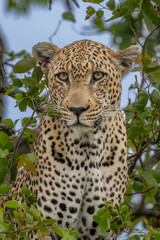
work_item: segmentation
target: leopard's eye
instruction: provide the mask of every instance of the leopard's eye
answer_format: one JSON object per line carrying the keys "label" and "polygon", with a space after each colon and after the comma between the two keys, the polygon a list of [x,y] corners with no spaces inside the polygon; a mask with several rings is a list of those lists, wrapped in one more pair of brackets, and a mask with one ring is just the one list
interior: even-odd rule
{"label": "leopard's eye", "polygon": [[68,80],[68,76],[67,73],[59,73],[58,75],[57,73],[57,78],[58,76],[59,80],[63,81],[67,81]]}
{"label": "leopard's eye", "polygon": [[96,72],[94,73],[93,74],[93,80],[96,81],[97,81],[103,78],[104,77],[104,73],[102,72]]}

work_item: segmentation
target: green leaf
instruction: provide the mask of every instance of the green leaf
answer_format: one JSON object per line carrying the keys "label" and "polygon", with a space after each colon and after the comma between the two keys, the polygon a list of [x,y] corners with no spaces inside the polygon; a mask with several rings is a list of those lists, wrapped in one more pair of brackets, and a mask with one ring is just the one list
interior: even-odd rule
{"label": "green leaf", "polygon": [[134,181],[133,184],[133,190],[136,192],[142,191],[143,187],[143,184],[142,183],[138,181]]}
{"label": "green leaf", "polygon": [[[69,234],[70,239],[69,237],[70,240],[71,236],[74,237],[72,236],[78,237],[79,235],[80,234],[70,228],[66,228],[65,226],[64,233],[66,236],[66,233],[70,233]],[[75,239],[76,240],[77,238],[71,238],[74,240]],[[67,238],[67,240],[68,240],[68,239]]]}
{"label": "green leaf", "polygon": [[26,99],[26,98],[23,99],[19,101],[21,102],[18,103],[20,111],[22,112],[26,111],[27,106]]}
{"label": "green leaf", "polygon": [[147,28],[150,33],[153,29],[153,26],[152,21],[145,13],[143,13],[144,21]]}
{"label": "green leaf", "polygon": [[159,92],[158,91],[154,89],[151,94],[152,101],[157,104],[159,102],[160,98]]}
{"label": "green leaf", "polygon": [[2,124],[3,123],[7,125],[11,128],[14,128],[14,125],[12,120],[10,119],[6,119],[2,120]]}
{"label": "green leaf", "polygon": [[158,168],[157,168],[154,173],[153,175],[155,179],[156,177],[157,182],[160,183],[160,169]]}
{"label": "green leaf", "polygon": [[157,192],[158,185],[157,184],[156,180],[153,176],[151,171],[150,170],[146,170],[142,172],[142,177],[143,177],[145,181],[143,182],[144,186],[144,190],[148,190],[148,189],[153,187],[155,188],[146,193],[144,194],[149,194],[150,196],[154,196]]}
{"label": "green leaf", "polygon": [[3,217],[4,219],[3,215],[4,217],[4,207],[2,208],[1,206],[0,208],[0,222],[3,222]]}
{"label": "green leaf", "polygon": [[18,201],[10,200],[12,201],[7,201],[5,204],[6,207],[13,208],[17,208],[22,204],[20,203],[22,202]]}
{"label": "green leaf", "polygon": [[159,24],[160,22],[160,18],[159,18],[157,13],[155,9],[151,3],[151,1],[142,1],[142,8],[143,12],[147,15],[147,17],[151,19],[154,24]]}
{"label": "green leaf", "polygon": [[139,127],[132,124],[131,123],[130,127],[127,132],[128,138],[128,139],[132,140],[136,138],[140,133],[141,132],[141,128],[139,128]]}
{"label": "green leaf", "polygon": [[29,56],[27,57],[26,57],[18,62],[16,64],[13,69],[14,73],[23,73],[27,72],[33,68],[34,66],[35,68],[36,62],[37,62],[35,58]]}
{"label": "green leaf", "polygon": [[10,85],[9,87],[4,94],[5,95],[7,95],[17,90],[18,89],[20,88],[18,86]]}
{"label": "green leaf", "polygon": [[25,86],[26,87],[34,86],[37,82],[37,80],[33,77],[27,77],[21,80],[22,82]]}
{"label": "green leaf", "polygon": [[96,12],[96,14],[98,18],[102,18],[104,14],[104,12],[99,10],[99,11]]}
{"label": "green leaf", "polygon": [[30,134],[34,139],[36,136],[36,131],[28,128],[27,128],[24,130],[26,131],[24,132]]}
{"label": "green leaf", "polygon": [[28,153],[26,154],[25,155],[25,160],[29,159],[30,160],[34,163],[38,162],[37,161],[36,155],[35,155],[32,153]]}
{"label": "green leaf", "polygon": [[105,220],[101,220],[98,226],[98,230],[101,236],[102,235],[104,238],[107,234],[107,232],[110,228],[110,224],[107,223],[109,222]]}
{"label": "green leaf", "polygon": [[42,79],[43,75],[43,73],[40,67],[38,66],[36,66],[33,71],[32,73],[32,77],[35,78],[38,82]]}
{"label": "green leaf", "polygon": [[148,74],[158,71],[160,71],[160,65],[153,67],[149,66],[151,67],[147,66],[149,67],[144,66],[143,68],[144,72]]}
{"label": "green leaf", "polygon": [[56,225],[54,223],[51,227],[52,229],[58,236],[63,237],[64,237],[64,233],[62,229]]}
{"label": "green leaf", "polygon": [[57,221],[56,219],[43,219],[41,223],[46,223],[44,224],[50,225],[58,222]]}
{"label": "green leaf", "polygon": [[22,127],[23,125],[23,128],[30,119],[29,126],[34,127],[37,125],[37,119],[33,118],[33,119],[28,118],[24,118],[22,121]]}
{"label": "green leaf", "polygon": [[94,24],[98,27],[100,31],[104,31],[105,30],[104,25],[102,19],[97,17],[97,18],[94,19]]}
{"label": "green leaf", "polygon": [[26,213],[26,220],[28,224],[32,224],[33,222],[33,216],[29,215],[31,214]]}
{"label": "green leaf", "polygon": [[20,100],[17,100],[17,103],[21,112],[22,112],[26,111],[27,107],[28,106],[32,108],[33,108],[33,104],[30,98],[28,97],[26,97]]}
{"label": "green leaf", "polygon": [[18,86],[19,88],[23,86],[23,85],[20,79],[18,78],[13,78],[12,81],[14,86]]}
{"label": "green leaf", "polygon": [[8,159],[6,158],[2,158],[4,159],[0,159],[0,183],[2,183],[7,173],[8,169]]}
{"label": "green leaf", "polygon": [[0,149],[0,158],[5,158],[9,153],[8,149],[4,149],[4,151],[1,147]]}
{"label": "green leaf", "polygon": [[19,212],[15,211],[13,211],[15,218],[22,224],[24,220],[24,219]]}
{"label": "green leaf", "polygon": [[15,99],[17,100],[21,100],[23,98],[23,94],[22,93],[19,93],[15,94]]}
{"label": "green leaf", "polygon": [[6,132],[0,131],[0,144],[3,146],[1,147],[5,146],[9,139],[9,136],[5,133]]}
{"label": "green leaf", "polygon": [[89,6],[88,8],[87,6],[87,12],[86,10],[87,15],[85,19],[86,20],[90,18],[95,12],[95,9],[93,7]]}
{"label": "green leaf", "polygon": [[12,189],[12,187],[6,184],[5,184],[1,186],[0,187],[0,194],[4,195]]}
{"label": "green leaf", "polygon": [[127,214],[129,211],[129,207],[126,205],[122,205],[121,210],[123,214]]}
{"label": "green leaf", "polygon": [[136,109],[139,111],[144,109],[147,104],[148,100],[148,95],[143,91],[142,90],[139,94],[139,98],[136,104]]}
{"label": "green leaf", "polygon": [[10,226],[10,223],[0,222],[0,232],[3,232],[1,233],[8,231]]}
{"label": "green leaf", "polygon": [[28,189],[26,185],[24,185],[21,190],[21,194],[27,195],[32,194],[32,191],[29,189]]}
{"label": "green leaf", "polygon": [[111,0],[106,3],[107,7],[111,10],[114,10],[115,8],[115,1],[113,0]]}
{"label": "green leaf", "polygon": [[105,22],[109,22],[122,16],[121,15],[120,13],[117,13],[115,14],[110,18],[105,21]]}
{"label": "green leaf", "polygon": [[75,22],[74,15],[70,12],[65,12],[62,16],[65,20],[69,20]]}

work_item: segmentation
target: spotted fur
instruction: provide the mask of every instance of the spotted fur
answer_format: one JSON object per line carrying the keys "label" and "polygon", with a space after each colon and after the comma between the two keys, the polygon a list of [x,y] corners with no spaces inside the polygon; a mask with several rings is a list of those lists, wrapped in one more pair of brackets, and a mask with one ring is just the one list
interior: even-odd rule
{"label": "spotted fur", "polygon": [[[138,49],[136,45],[122,51],[114,52],[102,44],[83,39],[83,41],[75,42],[61,49],[54,45],[47,43],[40,43],[33,47],[33,55],[38,61],[43,71],[48,74],[48,82],[51,99],[50,105],[61,113],[61,118],[57,119],[46,115],[42,118],[33,150],[38,160],[36,164],[37,176],[25,170],[20,173],[16,183],[17,192],[24,184],[36,194],[37,198],[37,202],[36,206],[41,212],[43,217],[57,219],[60,227],[69,227],[80,233],[79,240],[99,240],[98,234],[97,225],[93,220],[93,216],[104,204],[104,200],[113,201],[115,205],[123,201],[127,186],[127,140],[125,124],[120,108],[121,84],[121,77],[130,69],[132,62],[138,57]],[[93,77],[95,72],[101,72],[103,77],[98,80]],[[68,75],[64,82],[60,77],[60,72]],[[49,239],[57,239],[54,233]],[[31,239],[36,239],[32,232]],[[109,236],[104,239],[113,239]]]}

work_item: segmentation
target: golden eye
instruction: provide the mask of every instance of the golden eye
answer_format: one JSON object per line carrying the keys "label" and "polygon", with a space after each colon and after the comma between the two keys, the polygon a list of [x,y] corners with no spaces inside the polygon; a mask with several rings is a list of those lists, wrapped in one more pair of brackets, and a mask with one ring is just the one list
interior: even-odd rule
{"label": "golden eye", "polygon": [[68,76],[67,73],[61,73],[57,74],[58,78],[62,81],[67,81],[68,80]]}
{"label": "golden eye", "polygon": [[97,72],[93,73],[93,79],[94,81],[102,79],[104,77],[104,73],[102,72]]}

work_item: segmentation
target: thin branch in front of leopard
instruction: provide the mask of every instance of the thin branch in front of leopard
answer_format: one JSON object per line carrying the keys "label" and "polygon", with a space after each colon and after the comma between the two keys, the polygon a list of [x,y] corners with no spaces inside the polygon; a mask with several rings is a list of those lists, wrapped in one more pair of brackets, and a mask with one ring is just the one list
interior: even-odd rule
{"label": "thin branch in front of leopard", "polygon": [[62,19],[60,20],[59,21],[55,30],[49,37],[49,40],[52,44],[52,40],[55,35],[56,35],[59,30],[63,20]]}
{"label": "thin branch in front of leopard", "polygon": [[128,196],[132,196],[133,195],[146,193],[153,189],[155,189],[154,185],[153,187],[150,188],[144,191],[131,193],[127,193],[124,195]]}
{"label": "thin branch in front of leopard", "polygon": [[[14,147],[13,153],[14,152],[15,154],[18,150],[20,142],[25,130],[33,118],[35,113],[36,113],[38,107],[45,101],[46,97],[46,95],[37,105],[32,113],[31,117],[30,118],[25,125],[22,132],[20,134]],[[12,165],[14,161],[14,153],[10,162],[9,175],[8,180],[8,184],[10,184],[11,180],[11,173]]]}

